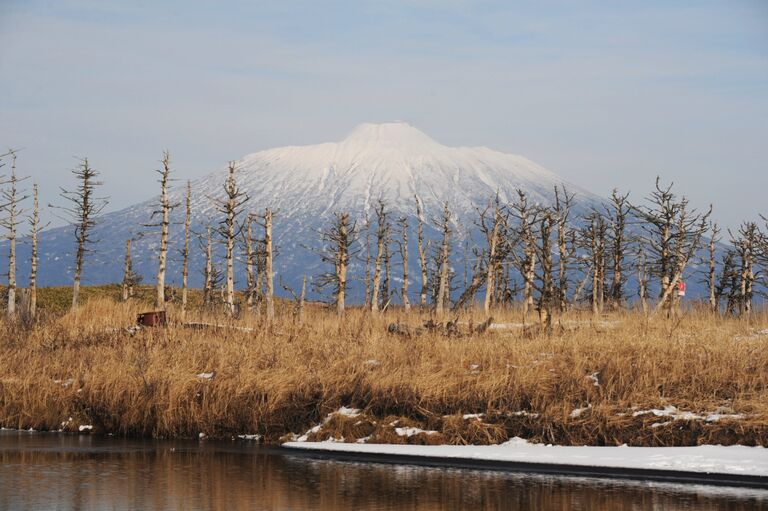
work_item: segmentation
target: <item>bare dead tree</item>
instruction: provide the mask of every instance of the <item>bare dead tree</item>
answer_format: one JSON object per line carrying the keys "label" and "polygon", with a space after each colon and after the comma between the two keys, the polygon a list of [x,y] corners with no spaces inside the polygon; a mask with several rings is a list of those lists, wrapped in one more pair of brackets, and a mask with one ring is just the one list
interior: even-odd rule
{"label": "bare dead tree", "polygon": [[316,280],[315,285],[320,290],[331,285],[335,296],[335,303],[338,317],[342,317],[345,313],[345,304],[347,280],[347,275],[350,259],[353,255],[351,251],[356,235],[356,226],[350,223],[350,215],[346,213],[336,213],[334,222],[322,235],[324,246],[320,254],[323,261],[333,265],[333,272],[327,272],[323,274]]}
{"label": "bare dead tree", "polygon": [[648,314],[648,293],[649,273],[646,250],[642,244],[637,244],[637,255],[636,262],[638,286],[638,292],[644,316]]}
{"label": "bare dead tree", "polygon": [[172,203],[168,191],[168,187],[171,181],[170,154],[166,149],[163,153],[161,163],[163,168],[155,171],[160,175],[159,182],[161,186],[159,209],[152,212],[152,220],[156,217],[160,217],[159,222],[147,224],[148,227],[160,227],[160,241],[158,257],[158,267],[156,281],[156,300],[155,305],[158,309],[165,308],[165,281],[167,265],[168,240],[171,211],[177,207],[178,203]]}
{"label": "bare dead tree", "polygon": [[392,274],[391,269],[391,264],[390,241],[388,234],[384,247],[383,261],[384,273],[384,278],[382,282],[381,300],[383,311],[387,308],[391,301]]}
{"label": "bare dead tree", "polygon": [[187,181],[185,205],[184,243],[182,254],[183,259],[182,268],[182,294],[181,309],[182,319],[185,319],[188,305],[188,283],[189,269],[190,249],[191,227],[191,216],[192,212],[191,199],[192,189],[190,181]]}
{"label": "bare dead tree", "polygon": [[298,305],[297,315],[299,324],[302,325],[304,322],[305,313],[304,315],[305,305],[306,289],[307,283],[307,279],[306,274],[303,278],[302,286],[300,295]]}
{"label": "bare dead tree", "polygon": [[760,233],[756,222],[743,222],[736,234],[731,233],[731,243],[733,246],[740,263],[738,274],[738,311],[740,316],[749,316],[752,312],[752,306],[754,290],[755,276],[755,271],[754,267],[759,248]]}
{"label": "bare dead tree", "polygon": [[730,249],[722,256],[721,271],[716,289],[716,299],[719,304],[724,297],[726,300],[725,313],[729,315],[735,315],[739,299],[738,292],[740,288],[739,283],[739,272],[736,268],[735,262],[736,254],[736,250]]}
{"label": "bare dead tree", "polygon": [[377,219],[377,231],[376,235],[377,241],[377,250],[374,265],[374,271],[372,288],[371,293],[371,310],[374,314],[379,311],[379,296],[381,284],[382,263],[388,242],[389,226],[387,220],[387,213],[384,201],[379,199],[375,212]]}
{"label": "bare dead tree", "polygon": [[245,237],[245,254],[246,258],[245,262],[246,272],[246,292],[245,301],[249,310],[251,310],[253,306],[255,287],[256,282],[254,272],[254,244],[253,229],[254,217],[250,213],[246,218]]}
{"label": "bare dead tree", "polygon": [[710,237],[708,245],[708,266],[707,285],[709,293],[709,302],[710,310],[715,313],[719,311],[719,300],[717,294],[716,258],[716,245],[720,239],[720,229],[716,223],[711,223],[710,232]]}
{"label": "bare dead tree", "polygon": [[264,273],[266,285],[265,302],[265,312],[267,321],[272,322],[274,318],[274,304],[273,300],[274,288],[273,279],[274,275],[273,266],[273,241],[272,237],[273,217],[273,212],[267,207],[262,218],[264,229],[264,245],[265,269]]}
{"label": "bare dead tree", "polygon": [[450,241],[451,229],[450,224],[452,216],[447,202],[445,202],[442,217],[438,224],[443,234],[439,259],[439,281],[435,307],[435,312],[438,316],[443,314],[446,306],[449,306],[450,298],[450,284],[449,280],[450,264],[449,255],[450,257]]}
{"label": "bare dead tree", "polygon": [[423,309],[427,304],[428,276],[428,269],[426,253],[427,247],[425,246],[424,233],[424,212],[419,197],[415,196],[417,216],[417,242],[422,280],[422,284],[420,294],[420,305]]}
{"label": "bare dead tree", "polygon": [[606,235],[608,227],[603,216],[597,213],[593,213],[587,218],[587,224],[581,229],[581,236],[582,246],[587,250],[590,260],[590,267],[592,279],[591,294],[591,306],[593,314],[596,315],[602,312],[604,296],[603,292],[605,279],[606,253]]}
{"label": "bare dead tree", "polygon": [[241,213],[243,207],[249,199],[248,195],[239,188],[236,178],[236,163],[232,160],[228,166],[228,175],[223,188],[225,196],[224,200],[218,199],[212,199],[217,209],[224,217],[217,231],[220,236],[224,238],[226,254],[226,287],[225,301],[229,315],[234,315],[236,311],[234,285],[234,254],[235,242],[240,233],[241,226],[237,220]]}
{"label": "bare dead tree", "polygon": [[296,321],[299,325],[303,325],[304,321],[304,312],[306,292],[307,277],[304,275],[301,290],[298,295],[292,288],[288,286],[280,279],[282,287],[293,296],[295,303],[293,315],[296,317]]}
{"label": "bare dead tree", "polygon": [[707,212],[699,213],[689,208],[688,201],[685,197],[679,199],[672,191],[672,184],[665,188],[660,185],[660,179],[656,178],[655,189],[648,199],[648,206],[636,208],[642,220],[645,231],[645,241],[650,248],[655,260],[652,267],[660,280],[660,300],[654,310],[653,315],[663,308],[673,315],[679,314],[679,297],[675,291],[689,262],[699,248],[703,234],[708,230],[708,219],[711,212],[711,206]]}
{"label": "bare dead tree", "polygon": [[502,242],[505,235],[506,220],[497,194],[495,200],[490,203],[480,214],[479,228],[483,232],[487,245],[487,254],[485,282],[486,288],[483,309],[486,316],[490,314],[491,306],[494,305],[493,299],[496,292],[497,280],[503,262],[506,256],[506,251]]}
{"label": "bare dead tree", "polygon": [[553,310],[557,299],[554,282],[553,267],[552,232],[556,224],[555,214],[550,208],[542,209],[539,221],[539,245],[534,245],[540,264],[540,273],[534,286],[539,292],[537,307],[540,317],[540,321],[547,333],[552,333]]}
{"label": "bare dead tree", "polygon": [[[529,205],[527,195],[523,190],[517,190],[517,200],[510,205],[510,214],[516,220],[517,226],[511,231],[515,239],[507,239],[509,254],[514,260],[523,280],[523,318],[526,318],[530,308],[534,303],[533,295],[537,257],[534,227],[538,222],[538,217],[540,213],[540,208]],[[519,242],[521,246],[521,256],[517,254],[515,247]]]}
{"label": "bare dead tree", "polygon": [[7,184],[8,188],[3,189],[0,194],[2,202],[1,207],[5,214],[0,223],[7,233],[5,237],[9,243],[7,303],[7,314],[9,318],[15,316],[16,310],[16,290],[17,286],[16,273],[16,245],[18,228],[21,223],[21,216],[25,213],[19,204],[27,199],[29,195],[20,195],[19,183],[27,179],[26,177],[19,178],[16,171],[17,167],[17,151],[9,149],[8,153],[11,158],[11,173],[9,178],[1,184]]}
{"label": "bare dead tree", "polygon": [[38,240],[39,232],[45,227],[41,227],[40,222],[39,189],[36,182],[33,186],[33,206],[32,213],[30,217],[31,230],[30,234],[31,240],[30,268],[29,285],[29,309],[28,311],[30,319],[35,319],[37,312],[37,285],[38,259]]}
{"label": "bare dead tree", "polygon": [[571,264],[576,252],[574,240],[575,232],[570,223],[570,217],[575,195],[568,192],[565,185],[554,186],[555,200],[553,212],[557,230],[556,239],[558,250],[558,278],[556,308],[561,311],[568,309],[568,293],[569,281],[568,277]]}
{"label": "bare dead tree", "polygon": [[77,246],[75,257],[75,267],[73,283],[72,310],[77,308],[84,262],[86,254],[92,251],[89,247],[99,242],[93,236],[92,231],[96,224],[96,217],[101,213],[108,203],[108,198],[95,196],[96,190],[102,183],[97,180],[99,173],[91,167],[87,158],[83,158],[77,167],[71,171],[77,183],[76,189],[71,190],[61,189],[61,197],[68,204],[64,206],[50,206],[61,211],[64,218],[74,225],[74,235]]}
{"label": "bare dead tree", "polygon": [[409,264],[408,241],[408,222],[407,217],[404,216],[399,219],[401,241],[398,242],[403,271],[403,283],[401,292],[403,305],[405,310],[409,311],[411,306],[408,294],[409,292]]}
{"label": "bare dead tree", "polygon": [[626,255],[629,247],[627,228],[632,207],[628,200],[629,193],[621,195],[615,188],[612,192],[609,204],[605,208],[605,218],[609,227],[607,234],[607,252],[611,262],[612,278],[609,294],[609,301],[611,309],[615,310],[624,307],[624,285],[626,280],[624,272]]}
{"label": "bare dead tree", "polygon": [[205,251],[206,257],[204,271],[203,302],[207,305],[212,304],[213,292],[215,285],[213,262],[213,243],[212,228],[209,224],[207,227],[207,234],[205,246]]}
{"label": "bare dead tree", "polygon": [[124,302],[128,300],[130,296],[132,287],[132,276],[133,272],[132,267],[132,239],[130,238],[126,240],[125,246],[124,271],[122,285],[122,301]]}
{"label": "bare dead tree", "polygon": [[371,305],[371,264],[372,260],[371,245],[371,224],[369,212],[366,207],[364,218],[364,247],[365,252],[364,267],[364,290],[365,294],[364,301],[364,305],[367,310]]}

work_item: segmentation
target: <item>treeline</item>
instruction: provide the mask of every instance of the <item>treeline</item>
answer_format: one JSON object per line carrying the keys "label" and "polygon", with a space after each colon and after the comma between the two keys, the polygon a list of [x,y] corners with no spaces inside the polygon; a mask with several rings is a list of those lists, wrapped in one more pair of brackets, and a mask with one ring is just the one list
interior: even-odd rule
{"label": "treeline", "polygon": [[[314,289],[326,294],[339,315],[344,315],[351,280],[360,280],[365,290],[364,306],[374,314],[391,306],[397,299],[409,311],[411,290],[410,257],[418,260],[419,274],[413,278],[419,308],[440,315],[472,305],[479,297],[486,316],[495,307],[508,306],[519,297],[525,314],[535,310],[548,329],[555,314],[586,304],[595,314],[622,309],[635,301],[646,314],[679,314],[685,274],[699,279],[708,291],[707,306],[714,312],[749,316],[755,296],[765,293],[764,269],[768,264],[768,236],[757,222],[745,222],[735,231],[728,230],[724,246],[722,229],[711,220],[712,208],[700,212],[657,178],[653,192],[639,204],[615,190],[607,202],[577,215],[575,196],[563,186],[555,187],[553,204],[534,204],[522,189],[506,204],[498,195],[478,210],[472,230],[481,238],[462,237],[450,204],[445,202],[439,217],[427,221],[423,203],[417,195],[413,201],[414,216],[396,216],[381,199],[356,222],[350,211],[338,212],[321,234],[322,246],[314,251],[329,269],[313,279]],[[166,280],[172,211],[184,207],[184,242],[181,251],[181,315],[187,312],[190,257],[195,239],[205,256],[203,291],[205,304],[222,303],[232,316],[243,308],[263,313],[267,322],[274,320],[274,273],[273,211],[268,207],[255,214],[248,196],[238,185],[236,162],[230,162],[220,198],[210,198],[220,218],[201,232],[192,232],[192,185],[187,181],[185,202],[173,202],[168,189],[173,179],[169,152],[164,153],[159,170],[160,199],[142,234],[159,236],[156,282],[156,306],[163,309],[169,296]],[[37,183],[29,194],[21,188],[28,178],[17,176],[17,150],[0,156],[0,167],[10,165],[10,176],[0,179],[3,215],[0,222],[8,242],[7,314],[15,317],[17,301],[28,318],[36,315],[36,288],[38,268],[38,236],[41,229]],[[74,227],[75,250],[72,308],[77,308],[84,262],[96,243],[93,229],[108,200],[98,195],[99,174],[84,157],[72,172],[74,187],[61,190],[61,204],[49,207]],[[32,246],[28,287],[17,297],[16,244],[18,237],[28,237]],[[122,299],[128,300],[142,278],[133,271],[132,238],[126,240]],[[236,302],[235,263],[245,266],[246,283],[242,303]],[[303,310],[308,279],[305,275],[300,291],[279,282]],[[459,284],[455,264],[463,247],[464,282]],[[216,242],[224,246],[223,272],[216,259]],[[438,232],[438,239],[428,240],[424,232],[429,226]],[[363,275],[350,275],[351,268],[361,266]],[[24,222],[29,224],[28,236],[18,231]],[[413,244],[417,253],[408,254]]]}

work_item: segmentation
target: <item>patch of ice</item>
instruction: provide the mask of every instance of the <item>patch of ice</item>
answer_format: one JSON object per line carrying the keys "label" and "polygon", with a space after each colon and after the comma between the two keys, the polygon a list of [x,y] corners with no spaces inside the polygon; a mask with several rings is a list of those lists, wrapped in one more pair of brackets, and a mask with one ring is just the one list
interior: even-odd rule
{"label": "patch of ice", "polygon": [[477,413],[473,414],[467,414],[463,415],[463,420],[475,419],[479,420],[485,417],[485,413]]}
{"label": "patch of ice", "polygon": [[90,431],[94,428],[93,427],[92,425],[80,425],[78,429],[81,432],[86,431]]}
{"label": "patch of ice", "polygon": [[197,378],[204,379],[213,379],[215,375],[215,372],[203,372],[196,374]]}

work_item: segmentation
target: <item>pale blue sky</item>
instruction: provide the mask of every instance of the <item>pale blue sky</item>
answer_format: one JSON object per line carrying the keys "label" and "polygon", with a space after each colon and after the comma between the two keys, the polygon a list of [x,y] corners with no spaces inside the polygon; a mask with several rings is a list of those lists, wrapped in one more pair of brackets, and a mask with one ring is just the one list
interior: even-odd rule
{"label": "pale blue sky", "polygon": [[570,180],[605,196],[614,187],[630,190],[636,199],[647,194],[657,173],[674,182],[701,208],[714,201],[717,218],[731,226],[768,208],[768,1],[475,1],[451,0],[291,2],[221,1],[0,0],[0,146],[23,147],[19,170],[40,179],[45,203],[55,200],[58,185],[66,184],[74,156],[87,155],[103,175],[111,211],[154,195],[153,171],[164,147],[170,149],[180,178],[201,176],[242,155],[268,147],[338,140],[360,122],[406,120],[446,145],[482,145],[526,156]]}

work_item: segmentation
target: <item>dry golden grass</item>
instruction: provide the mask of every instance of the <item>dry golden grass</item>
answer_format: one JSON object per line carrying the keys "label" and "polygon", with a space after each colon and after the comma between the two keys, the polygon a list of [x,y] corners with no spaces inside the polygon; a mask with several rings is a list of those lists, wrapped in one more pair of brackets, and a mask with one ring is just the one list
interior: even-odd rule
{"label": "dry golden grass", "polygon": [[[337,438],[416,443],[496,443],[515,436],[546,443],[608,445],[692,445],[704,443],[768,445],[768,336],[758,333],[768,326],[768,316],[759,313],[749,322],[690,311],[678,322],[659,317],[649,321],[635,313],[614,314],[595,322],[587,314],[569,313],[548,337],[533,329],[514,328],[470,335],[464,322],[459,338],[428,331],[409,337],[386,332],[389,322],[419,325],[429,316],[393,310],[375,318],[360,310],[351,310],[343,322],[321,307],[309,307],[304,327],[295,323],[289,304],[281,304],[275,324],[268,329],[257,316],[248,315],[236,321],[197,310],[187,319],[251,328],[253,332],[226,328],[198,330],[177,325],[129,333],[137,312],[146,307],[141,302],[117,303],[109,298],[94,298],[74,313],[50,317],[29,328],[7,321],[0,324],[0,423],[1,427],[76,430],[80,424],[94,425],[94,432],[163,437],[224,436],[258,432],[272,442],[291,432],[302,434],[342,405],[364,410],[355,418],[334,416],[312,439]],[[714,420],[680,420],[632,412],[669,406],[703,415],[715,412],[745,417]],[[394,434],[394,421],[398,427],[417,427],[438,432],[404,437]],[[496,311],[497,322],[521,322],[519,312]],[[484,319],[479,312],[465,312],[460,319],[478,324]],[[462,414],[486,414],[480,418],[462,418]],[[197,377],[214,371],[213,379]]]}

